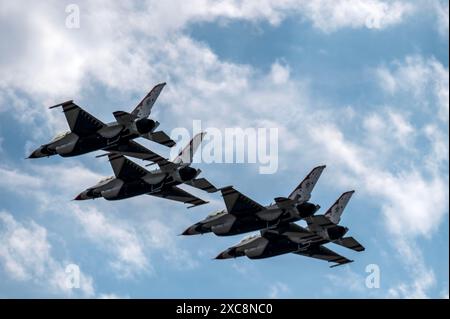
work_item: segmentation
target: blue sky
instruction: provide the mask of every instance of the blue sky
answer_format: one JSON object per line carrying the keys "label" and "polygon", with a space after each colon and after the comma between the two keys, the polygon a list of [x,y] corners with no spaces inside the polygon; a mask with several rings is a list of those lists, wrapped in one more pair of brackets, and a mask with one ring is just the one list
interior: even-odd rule
{"label": "blue sky", "polygon": [[[80,28],[66,28],[65,4],[49,1],[31,5],[22,1],[0,4],[0,66],[0,240],[0,297],[121,298],[269,297],[288,298],[448,298],[449,274],[448,163],[448,1],[276,1],[222,2],[194,1],[188,5],[181,2],[75,2],[80,10]],[[330,269],[326,263],[290,254],[263,260],[211,260],[217,253],[239,241],[244,235],[222,238],[209,235],[194,237],[176,236],[187,227],[223,205],[220,195],[192,191],[211,203],[188,211],[182,204],[144,196],[119,202],[98,201],[70,202],[76,194],[112,172],[107,161],[89,154],[75,158],[55,157],[31,161],[24,159],[33,149],[67,127],[62,113],[46,107],[71,98],[103,121],[111,121],[113,110],[131,110],[153,85],[163,81],[168,82],[151,113],[168,133],[177,126],[192,130],[192,120],[201,120],[203,128],[251,127],[278,128],[278,170],[273,174],[259,174],[258,164],[196,164],[216,186],[232,185],[261,204],[269,204],[275,197],[288,195],[313,166],[327,164],[311,198],[326,210],[343,191],[357,190],[340,221],[367,249],[362,253],[331,247],[356,262]],[[82,272],[81,288],[69,290],[65,285],[67,264],[77,264]],[[380,288],[368,289],[365,283],[369,263],[380,266]],[[144,140],[140,142],[168,157],[169,150]]]}

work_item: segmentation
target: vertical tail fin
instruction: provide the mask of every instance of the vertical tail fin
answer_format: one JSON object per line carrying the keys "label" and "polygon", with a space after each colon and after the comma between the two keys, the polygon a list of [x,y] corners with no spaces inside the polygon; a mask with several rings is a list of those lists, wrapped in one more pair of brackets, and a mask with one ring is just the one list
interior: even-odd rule
{"label": "vertical tail fin", "polygon": [[198,147],[201,143],[203,139],[203,138],[206,134],[205,132],[201,132],[194,136],[187,146],[183,147],[185,148],[179,153],[179,155],[172,161],[177,164],[186,163],[192,163],[193,158],[196,151]]}
{"label": "vertical tail fin", "polygon": [[300,202],[305,202],[309,200],[311,196],[311,193],[315,186],[318,180],[326,166],[319,166],[314,168],[305,178],[294,190],[289,196],[289,199],[296,200]]}
{"label": "vertical tail fin", "polygon": [[160,94],[166,83],[161,83],[153,87],[153,88],[143,99],[136,107],[132,112],[131,114],[138,118],[147,118],[150,114],[152,108],[156,100]]}
{"label": "vertical tail fin", "polygon": [[350,191],[342,194],[333,205],[329,208],[325,214],[325,215],[329,220],[335,224],[339,224],[340,218],[347,204],[355,191]]}

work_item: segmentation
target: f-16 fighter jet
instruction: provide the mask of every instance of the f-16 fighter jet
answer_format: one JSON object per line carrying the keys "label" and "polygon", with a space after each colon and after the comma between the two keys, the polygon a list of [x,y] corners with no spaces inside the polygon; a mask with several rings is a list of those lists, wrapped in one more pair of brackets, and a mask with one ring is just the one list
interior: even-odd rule
{"label": "f-16 fighter jet", "polygon": [[287,198],[281,197],[275,198],[275,203],[267,206],[263,206],[242,194],[230,186],[220,189],[227,209],[219,211],[210,215],[203,220],[191,226],[181,234],[188,235],[202,234],[212,232],[219,236],[226,236],[244,233],[296,221],[313,215],[321,206],[308,202],[311,196],[311,193],[325,166],[318,166],[312,170]]}
{"label": "f-16 fighter jet", "polygon": [[352,237],[342,237],[347,233],[348,228],[338,225],[342,213],[354,191],[344,193],[324,215],[316,215],[305,218],[308,224],[307,228],[302,227],[294,223],[285,224],[275,228],[262,230],[259,235],[256,235],[246,238],[236,245],[224,251],[217,256],[216,259],[222,259],[246,256],[251,259],[257,259],[271,257],[287,253],[291,253],[324,260],[335,263],[332,267],[352,262],[352,261],[323,246],[325,244],[331,242],[359,252],[365,249],[361,244]]}
{"label": "f-16 fighter jet", "polygon": [[188,208],[208,203],[176,186],[183,183],[210,192],[214,192],[218,190],[204,178],[196,179],[202,170],[190,167],[195,151],[200,144],[205,133],[199,133],[191,141],[179,154],[172,162],[163,158],[157,154],[152,152],[148,159],[156,163],[161,168],[151,171],[147,170],[119,154],[108,154],[109,160],[114,172],[115,176],[104,179],[94,186],[87,189],[78,195],[74,200],[80,200],[93,199],[102,197],[108,200],[119,200],[145,194],[182,202],[193,205]]}
{"label": "f-16 fighter jet", "polygon": [[162,131],[154,131],[160,123],[148,118],[154,104],[165,84],[166,83],[162,83],[155,86],[136,107],[131,113],[120,111],[112,112],[117,121],[106,124],[96,118],[77,105],[71,100],[55,105],[49,108],[62,107],[64,113],[71,131],[69,131],[59,134],[50,142],[41,146],[30,154],[29,158],[35,158],[46,157],[58,154],[64,157],[75,156],[98,150],[102,150],[121,153],[122,154],[142,158],[147,155],[138,153],[143,150],[135,143],[130,140],[138,137],[142,137],[163,145],[170,147],[176,144]]}

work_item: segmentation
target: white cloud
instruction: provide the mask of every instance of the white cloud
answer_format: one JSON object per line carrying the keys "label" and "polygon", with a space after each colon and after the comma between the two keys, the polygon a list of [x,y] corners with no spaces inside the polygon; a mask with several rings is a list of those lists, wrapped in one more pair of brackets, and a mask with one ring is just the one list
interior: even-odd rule
{"label": "white cloud", "polygon": [[[169,265],[177,269],[188,270],[196,267],[198,264],[191,256],[188,252],[180,248],[175,240],[175,235],[174,231],[161,221],[155,219],[151,219],[143,221],[133,220],[126,220],[116,217],[111,214],[107,215],[95,208],[82,209],[79,205],[71,204],[70,210],[75,219],[81,226],[83,230],[83,234],[93,243],[108,253],[110,259],[109,264],[118,276],[122,278],[133,277],[143,274],[153,274],[156,270],[151,260],[151,255],[159,253]],[[140,211],[145,211],[141,208],[135,208]]]}
{"label": "white cloud", "polygon": [[68,166],[65,162],[60,164],[52,165],[34,165],[30,167],[33,173],[32,173],[35,178],[39,176],[42,180],[41,186],[46,187],[48,190],[52,188],[59,190],[60,194],[67,196],[74,196],[82,190],[79,188],[86,188],[96,184],[103,176],[87,168],[79,163],[75,163]]}
{"label": "white cloud", "polygon": [[358,28],[365,27],[371,29],[382,29],[400,23],[404,17],[410,14],[413,10],[414,6],[410,3],[396,1],[358,0],[354,1],[344,0],[333,1],[320,0],[316,1],[306,1],[304,5],[305,16],[312,21],[314,26],[326,32],[332,32],[344,27]]}
{"label": "white cloud", "polygon": [[[178,33],[191,23],[224,19],[239,19],[253,21],[265,20],[277,25],[285,16],[296,14],[311,20],[316,27],[327,32],[346,27],[382,28],[400,22],[412,5],[399,2],[388,2],[376,0],[340,1],[331,2],[321,1],[232,1],[222,2],[199,0],[192,2],[179,1],[173,2],[148,1],[142,6],[133,1],[114,3],[103,1],[79,1],[81,25],[80,29],[69,29],[64,26],[66,16],[64,4],[54,2],[32,3],[18,1],[13,4],[2,3],[1,17],[3,34],[11,47],[5,48],[0,61],[0,86],[3,92],[11,87],[25,93],[40,103],[52,103],[55,99],[70,98],[79,94],[81,87],[86,88],[96,82],[115,89],[125,91],[147,90],[150,84],[148,79],[170,79],[180,71],[186,71],[187,64],[198,65],[186,47],[193,45]],[[187,74],[191,74],[192,86],[207,85],[206,78],[199,77],[193,66]],[[203,64],[214,64],[214,54],[202,55]],[[174,59],[182,63],[183,68],[169,62]]]}
{"label": "white cloud", "polygon": [[[421,235],[428,237],[439,225],[446,213],[446,198],[447,194],[445,190],[446,181],[444,176],[437,174],[430,176],[426,176],[417,168],[406,167],[395,173],[390,172],[388,168],[378,166],[379,162],[383,163],[385,159],[379,159],[372,157],[378,153],[347,141],[339,129],[331,125],[320,125],[315,127],[310,127],[312,137],[316,143],[323,144],[325,155],[334,159],[330,162],[343,168],[341,179],[346,182],[350,178],[367,192],[380,198],[383,208],[383,215],[385,216],[387,225],[392,232],[409,236]],[[429,211],[428,207],[434,207],[433,213]]]}
{"label": "white cloud", "polygon": [[449,34],[449,5],[448,1],[444,0],[443,1],[439,0],[434,1],[434,8],[436,13],[437,19],[437,26],[439,34],[445,39],[448,40]]}
{"label": "white cloud", "polygon": [[126,297],[112,293],[107,293],[109,294],[100,294],[98,298],[101,299],[129,299],[129,297],[125,296]]}
{"label": "white cloud", "polygon": [[426,137],[431,145],[431,149],[426,159],[425,164],[429,171],[434,172],[442,171],[448,166],[449,156],[449,144],[448,133],[438,128],[438,126],[434,124],[429,124],[423,128],[423,133]]}
{"label": "white cloud", "polygon": [[71,211],[77,221],[82,227],[85,235],[93,242],[112,254],[112,260],[110,264],[117,272],[120,277],[130,277],[137,273],[152,271],[148,260],[144,252],[144,248],[139,238],[134,229],[127,225],[124,221],[121,223],[112,218],[108,218],[101,212],[94,208],[82,209],[77,205],[71,205]]}
{"label": "white cloud", "polygon": [[409,121],[406,115],[403,114],[388,107],[381,107],[375,112],[366,116],[363,116],[363,126],[365,130],[365,134],[366,142],[371,144],[375,154],[375,156],[380,157],[380,151],[388,161],[391,155],[398,152],[399,148],[410,153],[414,153],[415,147],[416,130]]}
{"label": "white cloud", "polygon": [[285,65],[283,65],[278,62],[277,62],[273,64],[272,63],[270,75],[272,80],[274,84],[284,84],[289,80],[290,72],[289,67]]}
{"label": "white cloud", "polygon": [[[57,260],[53,257],[51,250],[51,245],[48,240],[47,230],[33,221],[26,223],[21,223],[8,213],[3,210],[0,214],[0,239],[2,243],[0,247],[0,263],[13,280],[24,281],[33,283],[45,288],[48,292],[70,296],[78,293],[78,289],[71,289],[67,284],[67,276],[65,269],[69,262],[64,263]],[[81,296],[91,296],[94,294],[93,281],[91,277],[81,273],[80,276],[80,288]]]}
{"label": "white cloud", "polygon": [[431,103],[433,107],[437,107],[433,111],[438,112],[440,119],[445,122],[448,122],[449,112],[449,71],[438,61],[434,58],[425,59],[421,56],[408,56],[402,61],[395,61],[390,68],[385,66],[379,67],[376,71],[379,81],[381,87],[391,94],[404,93],[414,96],[417,100],[414,104],[422,108],[428,108],[430,98],[434,99]]}
{"label": "white cloud", "polygon": [[142,234],[143,232],[143,239],[147,247],[151,247],[153,249],[160,249],[163,253],[163,257],[172,265],[179,269],[183,269],[185,270],[195,268],[199,263],[191,257],[189,252],[179,248],[176,243],[174,234],[171,228],[160,221],[156,220],[151,220],[143,225]]}
{"label": "white cloud", "polygon": [[277,281],[270,285],[269,290],[269,298],[275,299],[278,298],[282,297],[290,292],[290,288],[284,283]]}
{"label": "white cloud", "polygon": [[[365,285],[366,278],[360,274],[351,270],[350,267],[345,267],[345,269],[338,275],[332,273],[326,275],[326,277],[334,287],[341,290],[344,289],[351,292],[358,293],[368,293],[369,289]],[[331,287],[326,287],[327,291]]]}
{"label": "white cloud", "polygon": [[421,251],[414,242],[411,242],[401,236],[396,239],[396,245],[405,264],[406,264],[411,275],[412,281],[411,283],[401,283],[389,289],[388,293],[390,297],[399,298],[418,298],[422,299],[428,297],[427,290],[433,287],[436,283],[435,275],[432,269],[428,269],[425,264]]}
{"label": "white cloud", "polygon": [[[9,192],[13,192],[24,198],[33,199],[38,205],[34,206],[40,211],[64,212],[65,206],[69,200],[73,198],[83,189],[95,184],[102,176],[85,167],[80,163],[70,164],[66,163],[54,165],[38,165],[30,163],[34,160],[27,160],[27,166],[19,170],[9,165],[0,166],[0,174],[5,178],[0,181],[0,187]],[[60,201],[55,201],[55,197],[61,199]],[[35,161],[46,161],[44,159]]]}
{"label": "white cloud", "polygon": [[42,180],[37,177],[28,174],[20,171],[16,169],[12,169],[9,167],[3,166],[5,167],[0,167],[0,175],[4,177],[0,181],[0,187],[6,188],[14,191],[18,191],[24,188],[37,188],[42,186]]}

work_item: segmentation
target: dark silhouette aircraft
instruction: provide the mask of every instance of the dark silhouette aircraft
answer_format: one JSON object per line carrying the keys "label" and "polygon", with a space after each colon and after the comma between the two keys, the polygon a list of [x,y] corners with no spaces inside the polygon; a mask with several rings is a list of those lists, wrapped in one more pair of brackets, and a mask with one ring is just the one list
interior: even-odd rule
{"label": "dark silhouette aircraft", "polygon": [[190,167],[195,151],[200,144],[205,133],[198,133],[190,142],[179,154],[172,162],[163,158],[157,154],[152,152],[148,159],[157,164],[160,168],[152,171],[147,170],[128,159],[124,156],[119,154],[108,154],[109,160],[115,175],[102,180],[94,186],[90,187],[78,195],[74,200],[80,200],[93,199],[101,197],[108,200],[119,200],[145,194],[182,202],[193,205],[191,207],[208,203],[176,186],[184,184],[210,192],[214,192],[218,190],[208,181],[204,178],[196,179],[202,170]]}
{"label": "dark silhouette aircraft", "polygon": [[245,238],[239,243],[227,249],[218,255],[215,259],[224,259],[245,256],[251,259],[257,259],[266,258],[288,253],[292,253],[300,255],[324,260],[335,263],[332,267],[352,262],[352,261],[340,255],[325,247],[324,244],[333,243],[359,252],[364,250],[364,247],[356,240],[352,237],[343,237],[348,232],[348,228],[339,225],[340,217],[354,191],[350,191],[343,194],[324,215],[315,215],[305,218],[308,226],[305,228],[293,223],[284,224],[278,227],[271,228],[262,230],[259,235],[255,235]]}
{"label": "dark silhouette aircraft", "polygon": [[211,214],[201,221],[191,226],[181,234],[188,235],[202,234],[212,232],[219,236],[226,236],[244,233],[300,220],[314,214],[321,206],[308,202],[311,196],[311,193],[323,171],[326,166],[318,166],[312,170],[287,198],[281,197],[274,198],[276,202],[265,207],[242,194],[230,186],[221,189],[222,195],[226,206],[226,210],[221,210]]}
{"label": "dark silhouette aircraft", "polygon": [[68,157],[75,156],[99,150],[103,150],[139,158],[144,159],[148,156],[148,150],[132,140],[139,137],[142,137],[163,145],[170,147],[176,144],[168,135],[162,131],[154,131],[160,123],[148,118],[155,102],[166,83],[162,83],[155,86],[136,107],[131,113],[120,111],[113,112],[116,121],[108,124],[104,123],[93,116],[74,103],[72,100],[55,105],[49,108],[63,107],[62,108],[71,131],[58,134],[51,142],[42,145],[30,154],[29,158],[34,158],[47,157],[58,154],[63,157]]}

